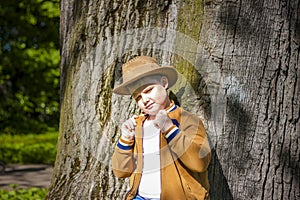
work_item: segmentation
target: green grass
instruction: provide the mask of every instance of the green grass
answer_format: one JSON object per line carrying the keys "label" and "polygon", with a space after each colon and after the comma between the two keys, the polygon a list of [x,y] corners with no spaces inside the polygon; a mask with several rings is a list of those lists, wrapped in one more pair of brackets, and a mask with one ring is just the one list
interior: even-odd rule
{"label": "green grass", "polygon": [[57,140],[58,136],[58,132],[46,132],[48,133],[40,134],[18,135],[0,135],[0,160],[4,160],[6,163],[13,164],[53,164],[55,161]]}
{"label": "green grass", "polygon": [[34,188],[22,189],[17,187],[19,186],[15,185],[11,185],[11,188],[7,190],[3,189],[0,189],[0,199],[3,200],[44,200],[46,197],[48,191],[44,188],[38,188],[32,187]]}

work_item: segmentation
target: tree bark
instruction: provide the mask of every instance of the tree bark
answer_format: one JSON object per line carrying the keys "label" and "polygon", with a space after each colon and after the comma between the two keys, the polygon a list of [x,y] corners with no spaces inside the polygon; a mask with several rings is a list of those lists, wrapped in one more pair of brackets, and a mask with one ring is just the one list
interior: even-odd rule
{"label": "tree bark", "polygon": [[299,0],[289,1],[277,0],[269,1],[218,1],[214,0],[192,1],[133,0],[128,2],[115,0],[95,1],[61,0],[61,38],[61,111],[58,150],[53,176],[47,199],[122,199],[128,188],[128,180],[117,179],[112,173],[110,160],[119,136],[119,127],[125,119],[140,112],[131,97],[112,94],[112,88],[121,82],[121,64],[136,55],[150,55],[155,57],[164,65],[174,65],[180,73],[180,80],[170,91],[170,96],[184,108],[195,113],[204,121],[211,143],[213,158],[209,169],[211,188],[211,199],[300,199],[299,179],[300,175],[299,156],[300,109],[299,104],[300,86],[299,82],[300,6]]}
{"label": "tree bark", "polygon": [[[224,116],[224,120],[222,136],[218,134],[215,149],[229,186],[230,191],[234,199],[296,199],[300,198],[299,179],[299,135],[300,131],[299,116],[299,98],[300,90],[299,77],[300,73],[299,62],[299,49],[300,35],[299,22],[300,14],[299,10],[300,1],[274,1],[225,1],[221,2],[213,1],[206,1],[203,19],[209,19],[202,28],[202,40],[211,53],[211,58],[217,58],[222,76],[222,86],[226,100],[226,112]],[[214,180],[211,184],[218,184]]]}

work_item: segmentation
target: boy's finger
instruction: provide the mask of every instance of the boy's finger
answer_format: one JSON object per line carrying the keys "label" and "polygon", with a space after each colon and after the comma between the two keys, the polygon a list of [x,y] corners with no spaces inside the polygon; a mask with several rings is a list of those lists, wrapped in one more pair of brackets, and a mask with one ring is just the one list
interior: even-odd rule
{"label": "boy's finger", "polygon": [[130,118],[131,122],[135,125],[136,125],[136,121],[134,120],[139,116],[134,115],[134,116]]}

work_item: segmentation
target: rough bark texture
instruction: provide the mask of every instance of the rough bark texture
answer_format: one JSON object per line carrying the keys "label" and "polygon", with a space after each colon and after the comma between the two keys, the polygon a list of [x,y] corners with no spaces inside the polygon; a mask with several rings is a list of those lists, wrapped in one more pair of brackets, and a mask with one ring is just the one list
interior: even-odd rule
{"label": "rough bark texture", "polygon": [[300,173],[299,159],[300,107],[299,61],[300,47],[300,0],[288,1],[279,0],[265,1],[225,1],[183,1],[141,0],[123,1],[117,0],[95,1],[61,0],[61,113],[58,152],[51,186],[47,199],[122,199],[128,187],[128,180],[119,180],[112,174],[110,159],[119,135],[119,127],[122,122],[138,110],[131,98],[112,94],[111,89],[120,82],[122,63],[136,55],[153,55],[163,64],[175,66],[181,74],[178,82],[170,92],[171,97],[185,108],[197,114],[205,123],[211,142],[213,157],[210,167],[211,199],[300,199],[299,183]]}
{"label": "rough bark texture", "polygon": [[[300,1],[252,1],[207,1],[205,5],[204,20],[201,34],[201,40],[206,48],[211,52],[211,58],[216,60],[219,64],[222,77],[222,86],[226,100],[226,112],[224,116],[224,124],[222,134],[218,136],[215,148],[218,159],[217,162],[221,163],[223,173],[227,180],[231,194],[234,199],[299,199],[300,195],[299,183],[300,171],[299,135],[300,131],[299,113],[300,109],[299,105],[300,85],[299,77],[300,73],[299,63],[300,25]],[[218,184],[214,180],[213,184]]]}

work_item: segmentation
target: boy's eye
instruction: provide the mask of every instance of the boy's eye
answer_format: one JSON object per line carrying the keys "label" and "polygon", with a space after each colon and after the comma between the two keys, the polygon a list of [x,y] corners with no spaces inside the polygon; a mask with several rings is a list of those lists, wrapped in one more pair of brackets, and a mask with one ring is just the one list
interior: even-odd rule
{"label": "boy's eye", "polygon": [[135,97],[135,101],[137,102],[141,99],[141,95],[137,95],[139,96]]}
{"label": "boy's eye", "polygon": [[144,89],[140,94],[135,97],[134,98],[137,103],[142,97],[141,93],[142,94],[147,94],[151,92],[152,91],[154,87],[148,87]]}

